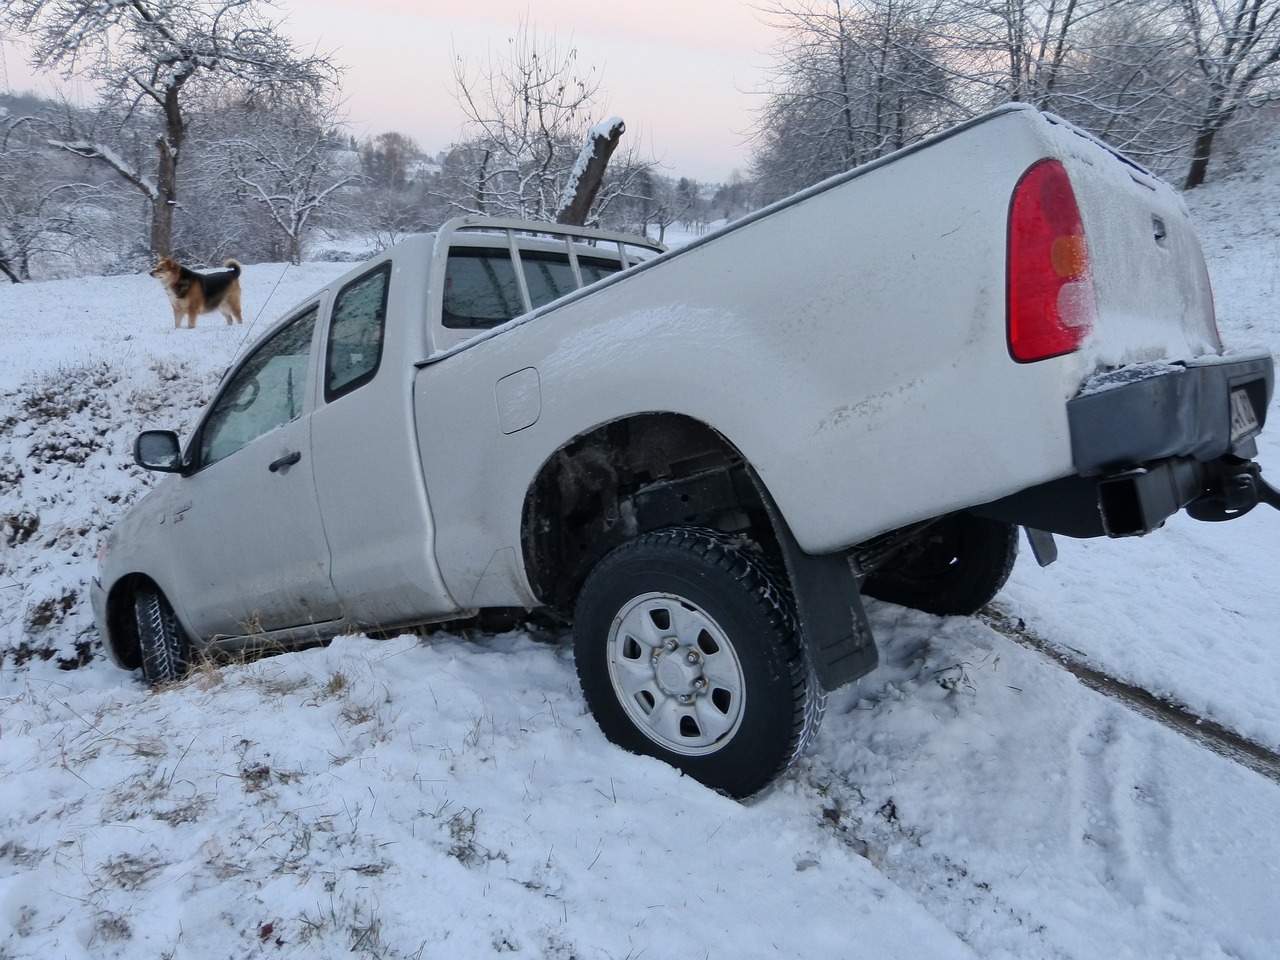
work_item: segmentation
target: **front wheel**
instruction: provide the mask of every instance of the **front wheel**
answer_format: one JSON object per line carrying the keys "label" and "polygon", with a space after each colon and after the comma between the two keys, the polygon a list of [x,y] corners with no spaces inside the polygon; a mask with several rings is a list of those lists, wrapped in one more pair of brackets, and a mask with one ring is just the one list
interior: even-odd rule
{"label": "front wheel", "polygon": [[616,548],[596,566],[582,589],[575,614],[574,643],[578,674],[587,703],[606,737],[626,750],[662,759],[703,783],[736,797],[746,797],[764,787],[804,749],[820,721],[824,697],[805,659],[788,593],[745,545],[714,531],[697,528],[673,528],[642,535]]}
{"label": "front wheel", "polygon": [[144,679],[151,685],[175,682],[186,676],[188,665],[188,648],[185,638],[172,607],[163,594],[156,587],[146,586],[138,589],[134,596],[134,614]]}

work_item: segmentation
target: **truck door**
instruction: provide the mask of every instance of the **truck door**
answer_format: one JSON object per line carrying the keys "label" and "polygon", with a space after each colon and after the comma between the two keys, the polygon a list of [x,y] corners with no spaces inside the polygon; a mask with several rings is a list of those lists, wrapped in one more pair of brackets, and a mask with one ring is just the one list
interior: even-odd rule
{"label": "truck door", "polygon": [[394,309],[397,326],[388,327],[388,307],[397,297],[413,299],[394,287],[392,261],[384,261],[344,286],[336,295],[322,350],[323,397],[310,421],[316,489],[332,559],[331,576],[347,617],[374,630],[447,617],[459,609],[442,583],[435,560],[433,523],[424,485],[413,418],[411,345],[414,339],[408,326],[421,317],[421,308],[407,302]]}
{"label": "truck door", "polygon": [[182,585],[177,598],[195,631],[202,637],[243,635],[334,620],[341,614],[329,576],[329,555],[313,484],[308,416],[312,394],[307,376],[319,308],[311,307],[258,346],[228,378],[191,444],[196,471],[177,484],[169,507],[176,581]]}

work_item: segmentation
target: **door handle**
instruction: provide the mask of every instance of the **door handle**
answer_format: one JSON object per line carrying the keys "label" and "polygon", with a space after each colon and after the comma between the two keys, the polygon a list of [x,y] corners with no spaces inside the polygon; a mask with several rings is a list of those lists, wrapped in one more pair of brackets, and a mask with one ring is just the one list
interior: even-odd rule
{"label": "door handle", "polygon": [[270,472],[275,473],[283,468],[297,464],[301,459],[301,451],[294,451],[277,459],[270,463],[268,468]]}

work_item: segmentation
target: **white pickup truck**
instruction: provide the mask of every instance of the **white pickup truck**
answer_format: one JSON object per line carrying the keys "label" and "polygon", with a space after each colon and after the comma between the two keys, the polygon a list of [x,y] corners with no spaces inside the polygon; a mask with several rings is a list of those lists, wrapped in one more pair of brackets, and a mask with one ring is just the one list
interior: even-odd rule
{"label": "white pickup truck", "polygon": [[1065,122],[1016,104],[833,179],[670,253],[637,238],[548,224],[462,219],[364,263],[292,310],[231,369],[185,447],[171,431],[144,432],[134,450],[142,467],[172,474],[126,514],[105,542],[93,596],[99,630],[114,661],[154,682],[173,680],[202,652],[301,645],[351,630],[380,634],[497,611],[540,611],[572,623],[576,663],[587,703],[605,733],[620,746],[664,759],[711,786],[740,797],[762,788],[803,749],[822,712],[823,693],[872,670],[877,657],[860,599],[863,593],[941,613],[974,613],[1005,583],[1023,526],[1042,563],[1052,559],[1054,533],[1077,537],[1145,535],[1181,508],[1204,520],[1237,517],[1259,502],[1280,503],[1252,460],[1272,391],[1272,357],[1223,351],[1201,250],[1176,191]]}

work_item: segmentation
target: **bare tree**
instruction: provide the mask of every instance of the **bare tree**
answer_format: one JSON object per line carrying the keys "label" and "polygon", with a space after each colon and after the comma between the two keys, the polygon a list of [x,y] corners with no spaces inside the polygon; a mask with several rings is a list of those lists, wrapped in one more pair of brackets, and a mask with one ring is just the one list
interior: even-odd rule
{"label": "bare tree", "polygon": [[1011,100],[1029,102],[1078,123],[1167,174],[1190,159],[1183,186],[1189,189],[1204,181],[1216,137],[1224,127],[1280,98],[1280,0],[776,0],[763,14],[780,32],[774,76],[754,134],[753,166],[766,201],[883,153],[939,125]]}
{"label": "bare tree", "polygon": [[364,176],[372,185],[397,190],[405,188],[412,177],[414,165],[421,159],[423,152],[413,138],[393,130],[368,139],[360,145],[360,161]]}
{"label": "bare tree", "polygon": [[755,130],[753,164],[767,200],[776,198],[900,147],[932,131],[956,113],[949,91],[950,82],[934,32],[937,8],[920,0],[778,0],[762,14],[780,33],[773,52],[776,61]]}
{"label": "bare tree", "polygon": [[730,221],[742,216],[763,203],[757,195],[758,183],[750,179],[740,170],[735,169],[731,174],[728,181],[715,189],[711,202],[713,214],[720,220]]}
{"label": "bare tree", "polygon": [[1075,50],[1058,75],[1048,108],[1085,128],[1162,174],[1170,175],[1186,161],[1193,123],[1196,82],[1185,38],[1169,3],[1119,3],[1081,28],[1074,42]]}
{"label": "bare tree", "polygon": [[1280,97],[1276,66],[1280,59],[1280,0],[1179,0],[1179,8],[1188,34],[1195,66],[1200,82],[1200,89],[1194,112],[1191,160],[1183,189],[1191,189],[1204,183],[1216,136],[1246,107],[1255,106]]}
{"label": "bare tree", "polygon": [[[523,22],[504,50],[473,71],[460,57],[455,66],[456,95],[474,135],[454,147],[445,165],[444,190],[460,212],[551,220],[559,212],[592,118],[599,113],[599,79],[594,68],[579,69],[577,48],[561,46],[554,38],[539,37]],[[607,177],[595,201],[596,215],[608,207],[610,200],[626,189],[625,178]],[[618,156],[618,167],[634,172],[645,166],[627,149]]]}
{"label": "bare tree", "polygon": [[81,163],[54,151],[39,137],[35,124],[25,117],[0,126],[0,271],[13,283],[32,279],[37,262],[46,268],[55,263],[70,265],[81,254],[91,251],[99,253],[111,238],[100,235],[99,223],[110,216],[115,205],[111,192],[83,180],[76,168]]}
{"label": "bare tree", "polygon": [[259,207],[285,242],[284,257],[293,264],[301,263],[304,239],[316,216],[336,193],[361,181],[358,156],[332,135],[333,105],[277,104],[268,111],[253,111],[241,134],[218,143],[232,178],[240,186],[246,199]]}
{"label": "bare tree", "polygon": [[12,168],[5,164],[5,169],[0,169],[0,271],[13,283],[31,280],[32,259],[42,253],[64,253],[73,234],[75,221],[71,200],[79,187],[74,184],[40,185],[24,177],[17,183],[11,181]]}
{"label": "bare tree", "polygon": [[71,138],[52,141],[60,149],[103,163],[145,196],[151,208],[150,247],[155,254],[172,252],[174,209],[178,202],[178,168],[188,131],[187,100],[212,85],[241,87],[252,97],[269,98],[286,89],[304,88],[318,98],[338,76],[337,68],[325,57],[300,55],[262,11],[269,0],[133,0],[105,3],[100,0],[0,0],[0,11],[12,30],[31,41],[31,65],[38,70],[60,70],[64,77],[84,76],[97,84],[103,100],[128,114],[147,104],[158,113],[154,168],[133,162],[105,142]]}
{"label": "bare tree", "polygon": [[706,231],[710,217],[710,207],[709,198],[705,197],[702,187],[696,180],[686,177],[680,177],[676,184],[675,191],[676,205],[679,212],[679,221],[686,230],[700,234]]}
{"label": "bare tree", "polygon": [[1065,72],[1070,70],[1079,51],[1079,34],[1095,19],[1128,0],[953,0],[945,38],[952,52],[954,68],[974,90],[977,103],[1015,101],[1033,103],[1044,109],[1052,109],[1054,96]]}

